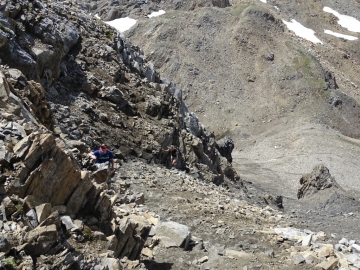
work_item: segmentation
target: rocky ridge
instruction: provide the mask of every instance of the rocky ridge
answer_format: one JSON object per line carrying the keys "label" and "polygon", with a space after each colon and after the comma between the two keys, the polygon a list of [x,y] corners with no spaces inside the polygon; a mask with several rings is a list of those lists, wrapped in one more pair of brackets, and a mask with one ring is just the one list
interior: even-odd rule
{"label": "rocky ridge", "polygon": [[[316,265],[324,269],[359,267],[358,245],[355,240],[342,239],[338,246],[327,244],[326,233],[298,230],[291,227],[290,217],[282,214],[267,196],[269,207],[253,198],[231,164],[232,139],[227,138],[217,142],[214,135],[203,127],[195,114],[189,111],[183,101],[181,89],[171,81],[163,79],[143,55],[141,50],[101,22],[88,16],[72,2],[34,1],[1,1],[0,56],[2,63],[0,76],[1,116],[1,222],[0,264],[2,268],[33,269],[213,269],[265,268],[274,269],[312,269]],[[105,143],[115,150],[117,171],[109,183],[107,169],[96,171],[87,154],[101,143]],[[178,168],[169,170],[168,159],[160,149],[170,144],[178,145],[182,155]]]}

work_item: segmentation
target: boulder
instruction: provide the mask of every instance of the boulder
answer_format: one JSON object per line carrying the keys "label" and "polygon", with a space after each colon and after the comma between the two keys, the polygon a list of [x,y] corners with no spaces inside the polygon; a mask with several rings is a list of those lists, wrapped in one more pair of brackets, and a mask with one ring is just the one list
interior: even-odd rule
{"label": "boulder", "polygon": [[34,256],[39,256],[46,253],[52,246],[53,244],[57,242],[58,234],[57,229],[55,224],[48,226],[38,227],[31,231],[25,234],[24,239],[24,241],[26,244],[24,248],[25,252],[29,255]]}
{"label": "boulder", "polygon": [[11,245],[6,237],[3,233],[0,233],[0,253],[2,252],[6,254],[10,251],[12,247],[11,246]]}
{"label": "boulder", "polygon": [[171,221],[162,221],[152,228],[150,232],[150,235],[159,239],[162,244],[167,248],[172,247],[181,247],[187,250],[191,235],[188,227],[184,225]]}
{"label": "boulder", "polygon": [[106,193],[105,192],[101,192],[96,202],[95,207],[97,213],[101,220],[102,221],[108,220],[110,218],[112,210],[112,206],[113,206],[116,200],[117,196],[112,197]]}
{"label": "boulder", "polygon": [[99,168],[101,169],[99,169],[93,173],[92,174],[92,178],[97,182],[95,183],[101,184],[106,182],[108,178],[109,174],[108,164],[103,164],[105,165]]}
{"label": "boulder", "polygon": [[68,210],[68,214],[70,215],[74,215],[78,213],[78,212],[81,208],[86,198],[86,196],[89,191],[93,186],[93,185],[90,178],[90,173],[85,171],[81,171],[81,179],[74,191],[71,195],[66,205]]}
{"label": "boulder", "polygon": [[[16,155],[24,156],[24,165],[30,170],[32,170],[26,180],[19,185],[14,183],[8,187],[8,192],[12,192],[22,197],[29,195],[32,195],[38,198],[41,202],[51,203],[53,205],[62,205],[67,201],[81,180],[81,173],[79,169],[79,166],[74,159],[73,159],[57,146],[53,135],[49,134],[38,134],[33,133],[33,134],[25,138],[17,144],[26,145],[27,150],[21,151],[22,147],[15,147],[19,150],[14,152]],[[29,144],[23,143],[28,142]]]}
{"label": "boulder", "polygon": [[221,139],[217,141],[216,142],[216,147],[221,155],[227,159],[230,163],[232,162],[232,158],[231,154],[234,148],[234,144],[233,140],[228,136],[226,136]]}
{"label": "boulder", "polygon": [[66,228],[69,232],[69,230],[73,231],[75,230],[79,230],[79,227],[75,224],[73,223],[72,219],[68,216],[61,216],[60,218],[63,225],[65,225]]}
{"label": "boulder", "polygon": [[230,5],[230,1],[228,0],[212,0],[212,2],[213,6],[221,8],[229,7]]}
{"label": "boulder", "polygon": [[123,269],[120,264],[119,260],[114,258],[103,258],[101,262],[101,266],[105,268],[103,269],[119,270]]}
{"label": "boulder", "polygon": [[333,177],[329,174],[329,169],[324,166],[323,164],[319,164],[314,167],[312,172],[309,174],[303,175],[300,180],[301,187],[298,190],[297,196],[298,198],[299,199],[309,195],[314,194],[320,191],[321,190],[327,189],[329,188],[340,189],[340,187]]}
{"label": "boulder", "polygon": [[126,256],[131,260],[137,259],[140,254],[145,242],[147,235],[147,233],[150,229],[150,225],[148,221],[144,217],[136,216],[131,215],[131,216],[121,219],[119,226],[117,227],[115,235],[108,237],[108,249],[114,251],[114,256],[117,257],[122,258]]}
{"label": "boulder", "polygon": [[49,217],[52,211],[52,207],[51,204],[47,203],[39,205],[35,208],[37,216],[38,222],[40,223],[44,221],[47,217]]}
{"label": "boulder", "polygon": [[153,96],[149,96],[149,99],[146,105],[146,113],[151,116],[155,116],[159,115],[161,108],[161,103],[160,99]]}

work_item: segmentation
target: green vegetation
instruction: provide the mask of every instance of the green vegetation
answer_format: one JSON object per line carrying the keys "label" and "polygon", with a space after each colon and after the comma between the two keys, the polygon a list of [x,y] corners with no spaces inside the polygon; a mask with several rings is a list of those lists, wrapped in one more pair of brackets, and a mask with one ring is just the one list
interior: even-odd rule
{"label": "green vegetation", "polygon": [[23,215],[24,214],[24,210],[23,205],[17,205],[15,206],[20,215]]}
{"label": "green vegetation", "polygon": [[0,23],[0,30],[5,31],[3,32],[10,33],[11,35],[11,30],[7,28],[3,25]]}
{"label": "green vegetation", "polygon": [[11,257],[7,257],[5,261],[5,265],[12,268],[16,268],[17,266],[17,265],[16,261],[14,257],[10,256]]}
{"label": "green vegetation", "polygon": [[316,68],[317,63],[309,56],[301,52],[300,51],[300,56],[294,58],[293,60],[293,64],[295,68],[303,73],[304,75],[309,76],[314,76],[313,71],[314,68]]}
{"label": "green vegetation", "polygon": [[311,88],[323,90],[326,85],[325,81],[314,77],[310,77],[305,79],[306,82]]}
{"label": "green vegetation", "polygon": [[110,30],[106,29],[104,31],[105,35],[109,40],[113,40],[113,36]]}
{"label": "green vegetation", "polygon": [[95,21],[100,25],[104,26],[105,24],[102,20],[95,17]]}
{"label": "green vegetation", "polygon": [[91,229],[86,226],[85,226],[82,232],[84,236],[85,240],[90,241],[94,240],[93,234],[91,230]]}

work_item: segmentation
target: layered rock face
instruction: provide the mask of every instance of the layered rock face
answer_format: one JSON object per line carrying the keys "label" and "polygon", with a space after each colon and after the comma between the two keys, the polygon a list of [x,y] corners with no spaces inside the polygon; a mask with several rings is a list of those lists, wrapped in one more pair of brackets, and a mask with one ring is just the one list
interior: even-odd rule
{"label": "layered rock face", "polygon": [[323,164],[319,164],[314,167],[312,172],[309,174],[303,176],[300,180],[300,184],[301,186],[298,191],[298,195],[297,195],[299,199],[314,194],[321,191],[322,190],[331,188],[341,190],[340,186],[339,185],[331,175],[328,168],[326,168]]}
{"label": "layered rock face", "polygon": [[[1,180],[0,184],[3,246],[0,255],[1,267],[9,257],[24,267],[66,268],[93,269],[100,266],[112,269],[131,265],[131,260],[137,260],[149,235],[162,237],[166,243],[187,249],[190,239],[190,232],[185,225],[158,220],[154,213],[145,215],[135,207],[144,203],[144,194],[131,194],[126,183],[111,187],[107,168],[95,172],[93,162],[87,155],[102,143],[108,144],[114,151],[117,166],[131,158],[137,158],[167,166],[170,157],[160,150],[172,143],[180,149],[181,161],[177,165],[178,170],[185,170],[201,179],[219,184],[228,181],[241,183],[240,177],[219,151],[213,134],[205,130],[198,121],[196,115],[188,111],[181,97],[181,90],[172,82],[163,79],[143,55],[141,50],[127,41],[117,33],[70,2],[36,1],[3,1],[0,5],[1,15],[0,42],[0,91],[1,99],[0,148]],[[98,250],[103,250],[108,260],[98,260]],[[169,236],[166,232],[170,227],[173,231]],[[89,242],[97,243],[87,248]]]}

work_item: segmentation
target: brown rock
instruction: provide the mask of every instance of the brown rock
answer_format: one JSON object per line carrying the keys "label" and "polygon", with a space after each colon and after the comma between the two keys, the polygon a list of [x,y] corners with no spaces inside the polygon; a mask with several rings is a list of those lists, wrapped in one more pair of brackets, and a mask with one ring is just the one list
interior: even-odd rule
{"label": "brown rock", "polygon": [[90,173],[85,171],[81,171],[81,179],[71,196],[67,204],[68,214],[71,215],[77,214],[81,207],[89,190],[93,187],[93,185],[90,179]]}
{"label": "brown rock", "polygon": [[329,258],[328,260],[316,265],[316,268],[319,268],[325,270],[332,270],[336,269],[339,262],[340,261],[336,258]]}
{"label": "brown rock", "polygon": [[35,208],[37,216],[38,222],[40,223],[44,221],[47,217],[49,217],[52,211],[52,209],[51,204],[47,203],[39,205]]}
{"label": "brown rock", "polygon": [[24,238],[24,242],[28,244],[24,247],[25,251],[28,255],[34,256],[38,256],[46,253],[57,240],[58,233],[55,225],[53,223],[53,225],[41,227],[40,226],[31,231],[27,233],[26,234]]}
{"label": "brown rock", "polygon": [[321,190],[329,188],[335,188],[339,189],[340,187],[333,177],[330,175],[329,170],[328,168],[321,164],[314,166],[312,173],[303,176],[300,180],[301,187],[298,191],[298,199],[302,198],[306,195],[309,195],[314,194]]}

